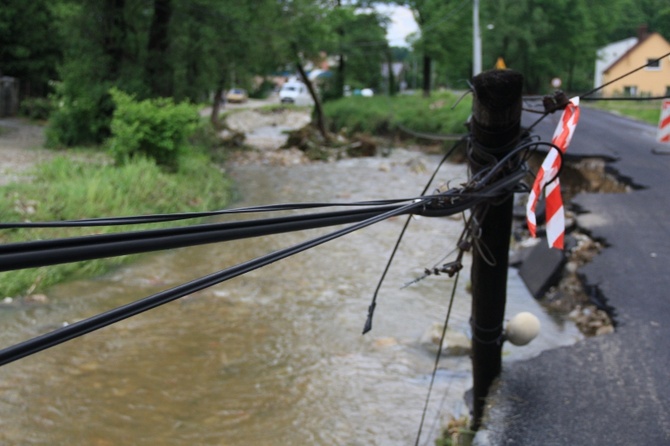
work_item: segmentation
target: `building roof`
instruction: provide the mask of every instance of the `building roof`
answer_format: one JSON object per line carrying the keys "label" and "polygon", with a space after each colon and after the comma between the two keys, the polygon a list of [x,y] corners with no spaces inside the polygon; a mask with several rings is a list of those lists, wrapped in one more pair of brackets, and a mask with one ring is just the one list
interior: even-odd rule
{"label": "building roof", "polygon": [[655,32],[653,33],[645,34],[639,37],[636,43],[632,46],[617,59],[613,61],[610,65],[603,70],[604,73],[606,73],[621,62],[628,56],[633,53],[651,37],[655,35],[659,36],[662,40],[666,40],[659,33]]}

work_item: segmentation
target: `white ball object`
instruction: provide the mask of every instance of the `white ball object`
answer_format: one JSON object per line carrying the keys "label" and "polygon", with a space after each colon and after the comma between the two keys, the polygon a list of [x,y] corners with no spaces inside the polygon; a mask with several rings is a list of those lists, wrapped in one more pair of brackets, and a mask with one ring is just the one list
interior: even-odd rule
{"label": "white ball object", "polygon": [[521,346],[526,345],[534,339],[539,334],[540,328],[540,321],[536,316],[528,312],[521,312],[512,318],[508,323],[505,332],[506,339],[514,345]]}

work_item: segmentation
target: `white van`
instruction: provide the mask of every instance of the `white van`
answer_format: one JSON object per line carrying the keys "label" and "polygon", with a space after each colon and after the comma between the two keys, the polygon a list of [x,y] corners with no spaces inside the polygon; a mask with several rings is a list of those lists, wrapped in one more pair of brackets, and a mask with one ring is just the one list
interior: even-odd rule
{"label": "white van", "polygon": [[281,103],[287,103],[302,106],[311,106],[314,102],[310,94],[306,85],[301,82],[295,81],[289,81],[283,85],[279,93]]}

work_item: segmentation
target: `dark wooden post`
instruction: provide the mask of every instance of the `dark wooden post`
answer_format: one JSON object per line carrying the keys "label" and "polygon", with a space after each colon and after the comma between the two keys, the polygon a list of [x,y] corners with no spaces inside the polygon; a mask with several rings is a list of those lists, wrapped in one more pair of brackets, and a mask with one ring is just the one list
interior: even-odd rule
{"label": "dark wooden post", "polygon": [[[511,234],[513,197],[509,196],[503,200],[481,205],[472,210],[481,231],[478,238],[481,249],[474,249],[471,272],[472,292],[472,311],[471,315],[472,333],[473,395],[473,429],[477,430],[480,425],[489,388],[491,384],[501,371],[502,335],[505,306],[508,268],[508,253]],[[470,163],[473,171],[477,171],[508,154],[519,139],[523,77],[520,73],[510,70],[492,70],[480,74],[473,78],[474,95],[473,110],[470,126],[473,139],[473,149]]]}

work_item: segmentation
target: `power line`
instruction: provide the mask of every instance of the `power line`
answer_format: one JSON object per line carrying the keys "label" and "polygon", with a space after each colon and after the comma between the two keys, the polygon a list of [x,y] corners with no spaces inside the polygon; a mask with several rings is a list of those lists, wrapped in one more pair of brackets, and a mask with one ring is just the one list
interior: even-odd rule
{"label": "power line", "polygon": [[62,343],[165,304],[177,299],[257,269],[275,262],[384,220],[419,208],[425,204],[422,200],[384,212],[353,225],[314,239],[272,253],[200,278],[95,316],[58,329],[48,333],[4,349],[0,351],[0,366],[33,354]]}
{"label": "power line", "polygon": [[581,98],[581,100],[588,101],[639,101],[637,102],[644,101],[657,100],[670,99],[670,95],[666,95],[664,96],[659,96],[637,97],[587,97]]}
{"label": "power line", "polygon": [[[407,206],[395,204],[340,211],[284,217],[196,225],[181,227],[56,239],[14,243],[0,245],[0,271],[5,271],[81,261],[212,243],[344,224],[357,222]],[[496,182],[469,189],[453,189],[441,194],[414,199],[411,203],[423,203],[416,209],[412,208],[414,213],[427,216],[445,216],[460,212],[487,198],[491,197],[510,185],[506,178]]]}
{"label": "power line", "polygon": [[235,214],[258,213],[322,208],[337,207],[356,207],[390,205],[410,201],[416,198],[403,198],[399,199],[377,200],[354,202],[346,202],[342,203],[332,202],[292,203],[254,206],[238,208],[199,212],[140,215],[120,217],[105,217],[85,219],[38,222],[20,222],[0,223],[0,229],[37,228],[82,227],[113,226],[157,223]]}
{"label": "power line", "polygon": [[579,96],[581,100],[595,93],[609,85],[627,77],[640,70],[652,64],[658,63],[663,59],[670,56],[670,51],[662,56],[656,59],[650,59],[647,63],[636,68],[614,79]]}
{"label": "power line", "polygon": [[[194,237],[212,237],[206,229],[212,229],[217,238],[232,239],[233,235],[253,236],[246,231],[256,234],[262,232],[267,234],[340,224],[349,222],[354,224],[330,233],[223,270],[164,291],[4,349],[0,351],[0,366],[136,315],[195,292],[254,270],[395,216],[406,214],[416,214],[430,216],[446,216],[461,212],[483,201],[515,192],[517,184],[528,173],[525,164],[519,166],[507,176],[487,184],[477,181],[462,188],[455,188],[441,194],[424,196],[405,204],[389,205],[345,211],[218,224],[119,234],[113,234],[13,244],[0,246],[0,264],[7,270],[66,261],[74,261],[79,257],[87,258],[104,254],[119,255],[109,249],[138,252],[132,245],[140,244],[144,250],[164,249],[166,245],[181,244],[185,246],[192,244],[192,239],[187,243],[179,236]],[[495,165],[483,179],[491,178],[497,169]]]}

